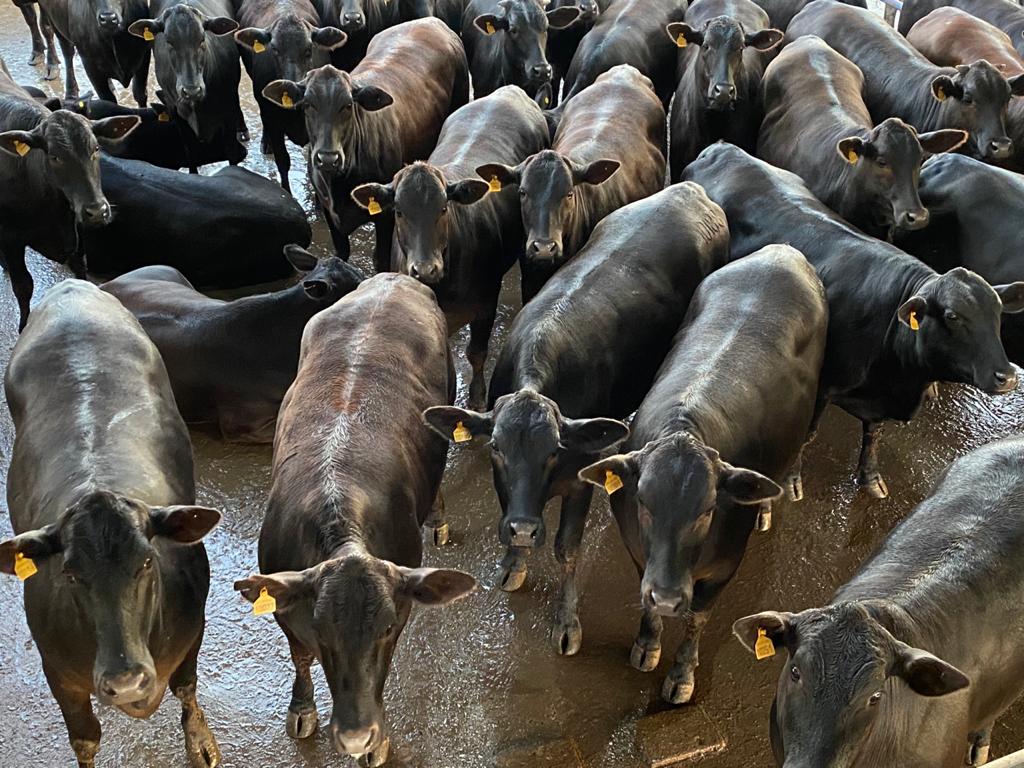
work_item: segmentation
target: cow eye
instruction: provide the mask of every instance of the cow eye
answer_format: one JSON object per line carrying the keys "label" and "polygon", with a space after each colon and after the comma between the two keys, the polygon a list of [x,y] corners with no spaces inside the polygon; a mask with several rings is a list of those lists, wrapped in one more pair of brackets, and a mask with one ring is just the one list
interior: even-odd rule
{"label": "cow eye", "polygon": [[444,206],[441,210],[442,215],[447,214],[448,212],[448,206]]}
{"label": "cow eye", "polygon": [[883,168],[888,167],[888,163],[884,158],[880,157],[876,158],[876,163],[878,166]]}
{"label": "cow eye", "polygon": [[973,103],[973,97],[965,92],[960,100],[964,103],[969,105]]}
{"label": "cow eye", "polygon": [[873,693],[870,697],[868,702],[869,706],[876,706],[881,700],[883,696],[883,692],[879,690]]}
{"label": "cow eye", "polygon": [[509,26],[508,29],[509,34],[513,37],[517,36],[519,32],[518,27],[514,26]]}
{"label": "cow eye", "polygon": [[68,583],[72,585],[79,583],[77,578],[74,573],[66,569],[65,569],[63,573]]}
{"label": "cow eye", "polygon": [[519,194],[520,198],[524,198],[528,195],[527,194],[526,190],[522,188],[519,189]]}
{"label": "cow eye", "polygon": [[791,680],[795,683],[799,683],[801,680],[801,673],[797,666],[792,666],[790,672],[790,676]]}
{"label": "cow eye", "polygon": [[961,321],[959,317],[954,311],[946,309],[944,313],[945,320],[951,324],[957,324]]}

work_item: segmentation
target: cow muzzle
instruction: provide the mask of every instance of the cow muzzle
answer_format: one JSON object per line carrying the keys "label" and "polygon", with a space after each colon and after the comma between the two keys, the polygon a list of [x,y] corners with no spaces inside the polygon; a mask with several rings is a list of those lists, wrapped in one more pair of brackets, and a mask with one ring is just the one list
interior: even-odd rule
{"label": "cow muzzle", "polygon": [[538,84],[542,84],[550,81],[553,75],[553,69],[549,63],[545,62],[531,66],[529,70],[529,75],[531,83]]}
{"label": "cow muzzle", "polygon": [[200,84],[179,85],[179,97],[182,102],[193,106],[202,101],[205,95],[205,87]]}
{"label": "cow muzzle", "polygon": [[983,149],[983,153],[986,158],[995,159],[1004,159],[1009,158],[1013,150],[1013,143],[1011,139],[1007,137],[999,137],[989,141]]}
{"label": "cow muzzle", "polygon": [[349,34],[363,30],[366,25],[365,16],[359,12],[343,13],[341,20],[341,26],[342,30]]}
{"label": "cow muzzle", "polygon": [[596,18],[599,15],[600,11],[599,7],[596,2],[581,2],[578,6],[580,10],[580,14],[579,19],[583,21],[589,21]]}
{"label": "cow muzzle", "polygon": [[561,247],[559,243],[553,239],[547,238],[537,238],[530,242],[527,252],[528,259],[532,261],[543,262],[553,262],[558,260],[561,255]]}
{"label": "cow muzzle", "polygon": [[707,103],[709,108],[715,110],[723,110],[732,109],[735,105],[737,94],[737,89],[735,85],[727,82],[717,83],[710,86],[707,95]]}
{"label": "cow muzzle", "polygon": [[121,17],[115,11],[102,11],[97,14],[97,22],[100,30],[106,33],[112,33],[120,30],[122,23]]}
{"label": "cow muzzle", "polygon": [[989,384],[982,388],[986,391],[992,394],[1005,394],[1013,391],[1017,388],[1018,382],[1018,378],[1014,369],[1010,368],[1002,371],[995,371]]}
{"label": "cow muzzle", "polygon": [[373,766],[381,766],[387,761],[389,750],[389,740],[383,736],[382,728],[376,724],[364,728],[346,729],[335,723],[331,725],[331,736],[336,751],[340,754],[345,754],[355,758],[363,758],[364,765]]}
{"label": "cow muzzle", "polygon": [[929,211],[922,207],[915,209],[903,210],[897,215],[896,220],[897,228],[907,231],[919,230],[927,226],[930,219]]}
{"label": "cow muzzle", "polygon": [[318,171],[326,173],[336,173],[341,169],[342,159],[341,153],[336,151],[319,150],[314,153],[314,164]]}
{"label": "cow muzzle", "polygon": [[645,607],[657,614],[663,616],[679,616],[686,612],[690,605],[690,599],[682,589],[647,585],[645,583],[642,587],[642,600]]}
{"label": "cow muzzle", "polygon": [[503,522],[502,529],[503,536],[500,537],[505,544],[520,548],[532,548],[542,546],[545,538],[545,528],[541,519],[518,517]]}
{"label": "cow muzzle", "polygon": [[409,275],[423,283],[430,285],[434,285],[440,282],[444,278],[445,272],[443,259],[439,258],[412,261],[409,265],[408,270]]}
{"label": "cow muzzle", "polygon": [[116,673],[102,673],[95,682],[96,695],[100,702],[104,704],[120,707],[147,700],[151,695],[156,673],[142,665],[136,665],[130,669]]}
{"label": "cow muzzle", "polygon": [[100,227],[109,224],[112,219],[112,212],[111,207],[108,201],[104,199],[103,200],[83,206],[80,210],[78,218],[81,224],[88,227]]}

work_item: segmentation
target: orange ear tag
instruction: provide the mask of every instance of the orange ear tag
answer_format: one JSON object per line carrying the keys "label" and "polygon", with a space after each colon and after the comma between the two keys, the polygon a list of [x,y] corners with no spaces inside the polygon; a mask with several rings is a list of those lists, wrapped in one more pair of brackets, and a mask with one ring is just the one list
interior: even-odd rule
{"label": "orange ear tag", "polygon": [[473,436],[469,428],[464,425],[463,422],[459,421],[453,431],[453,438],[456,443],[461,443],[471,441]]}
{"label": "orange ear tag", "polygon": [[488,184],[489,192],[495,193],[501,191],[502,187],[501,183],[496,176],[492,176]]}
{"label": "orange ear tag", "polygon": [[367,209],[368,213],[372,216],[380,214],[382,212],[382,208],[379,204],[374,197],[370,197],[367,205]]}
{"label": "orange ear tag", "polygon": [[776,653],[773,641],[768,637],[765,629],[759,627],[758,632],[758,638],[755,644],[755,656],[758,661],[773,657]]}
{"label": "orange ear tag", "polygon": [[609,495],[613,494],[623,487],[623,482],[617,474],[611,470],[606,470],[606,474],[604,484],[604,488]]}
{"label": "orange ear tag", "polygon": [[170,117],[169,113],[165,112],[161,112],[158,116],[158,121],[163,123],[170,122]]}
{"label": "orange ear tag", "polygon": [[495,34],[496,30],[492,23],[488,21],[485,25],[486,29],[486,34],[491,35]]}
{"label": "orange ear tag", "polygon": [[275,597],[269,595],[266,587],[260,589],[260,596],[253,602],[253,614],[257,616],[274,613],[277,608]]}
{"label": "orange ear tag", "polygon": [[294,106],[294,102],[290,95],[285,91],[281,96],[281,105],[286,108],[290,109]]}
{"label": "orange ear tag", "polygon": [[676,43],[677,47],[681,48],[685,48],[687,46],[688,42],[685,37],[681,32],[676,39]]}
{"label": "orange ear tag", "polygon": [[252,48],[254,52],[257,54],[264,52],[266,50],[266,46],[258,40],[254,41]]}
{"label": "orange ear tag", "polygon": [[26,156],[31,150],[31,147],[26,143],[16,140],[14,142],[14,148],[18,155],[22,157]]}
{"label": "orange ear tag", "polygon": [[15,561],[14,572],[18,579],[23,582],[38,572],[38,570],[33,560],[22,553],[18,552],[15,557]]}
{"label": "orange ear tag", "polygon": [[909,316],[909,325],[912,331],[917,331],[920,329],[920,324],[918,320],[916,311],[912,311]]}
{"label": "orange ear tag", "polygon": [[148,27],[143,30],[143,39],[147,41],[151,42],[155,40],[155,36],[151,30]]}

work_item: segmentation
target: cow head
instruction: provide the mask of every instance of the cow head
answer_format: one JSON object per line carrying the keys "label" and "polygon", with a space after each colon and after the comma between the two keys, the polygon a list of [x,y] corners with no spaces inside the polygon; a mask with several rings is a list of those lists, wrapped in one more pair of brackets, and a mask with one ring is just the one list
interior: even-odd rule
{"label": "cow head", "polygon": [[1007,108],[1011,96],[1024,95],[1024,75],[1018,75],[1008,79],[995,67],[983,59],[968,65],[960,65],[933,79],[931,86],[933,96],[944,104],[944,122],[968,131],[970,137],[968,146],[975,156],[987,160],[1004,159],[1009,157],[1013,150],[1012,140],[1007,136],[1006,121]]}
{"label": "cow head", "polygon": [[1024,311],[1024,282],[992,286],[974,272],[959,267],[941,275],[936,275],[925,282],[898,308],[897,315],[901,336],[909,341],[911,353],[936,381],[948,381],[972,385],[989,394],[1000,394],[1012,391],[1017,386],[1017,376],[1005,353],[1000,337],[1001,313],[1016,313]]}
{"label": "cow head", "polygon": [[305,249],[295,244],[284,246],[284,254],[293,267],[303,275],[300,283],[306,296],[315,302],[324,306],[332,305],[347,294],[355,290],[364,279],[362,273],[354,266],[335,256],[319,259]]}
{"label": "cow head", "polygon": [[679,432],[648,444],[641,450],[608,458],[582,470],[579,478],[609,489],[608,481],[617,477],[623,486],[614,492],[627,494],[635,500],[646,565],[641,584],[641,599],[647,608],[661,615],[676,616],[684,614],[690,609],[694,584],[693,571],[716,515],[748,515],[753,529],[759,505],[781,496],[782,488],[759,472],[734,467],[721,459],[718,453],[687,432]]}
{"label": "cow head", "polygon": [[341,555],[303,571],[255,575],[234,585],[250,603],[256,600],[264,589],[276,600],[277,612],[290,622],[305,623],[308,636],[315,639],[314,652],[322,665],[333,699],[330,731],[337,752],[363,758],[365,764],[377,766],[385,763],[389,746],[383,706],[383,691],[397,641],[409,617],[413,603],[442,605],[466,595],[476,587],[475,578],[459,571],[427,568],[405,568],[372,556],[361,550],[344,551]]}
{"label": "cow head", "polygon": [[197,506],[150,507],[142,503],[106,492],[90,492],[52,524],[38,530],[25,532],[0,544],[0,571],[13,574],[18,554],[31,559],[41,572],[30,578],[50,580],[52,589],[67,593],[95,645],[93,680],[95,694],[102,703],[118,706],[129,715],[147,716],[163,697],[167,681],[159,681],[149,647],[151,634],[165,630],[159,626],[161,606],[161,575],[166,542],[187,545],[199,542],[221,520],[219,511]]}
{"label": "cow head", "polygon": [[590,27],[600,14],[601,8],[596,0],[553,0],[545,6],[548,12],[564,7],[574,7],[578,9],[578,17],[564,26],[567,27],[580,23]]}
{"label": "cow head", "polygon": [[889,118],[869,131],[867,137],[853,136],[839,140],[836,149],[841,158],[852,166],[857,185],[872,202],[880,202],[871,208],[882,216],[875,224],[884,229],[916,230],[926,226],[930,217],[920,199],[918,189],[921,164],[926,154],[935,154],[955,150],[967,140],[968,134],[962,130],[946,129],[918,135],[914,129],[897,118]]}
{"label": "cow head", "polygon": [[313,68],[327,63],[329,52],[343,46],[347,40],[346,33],[332,26],[318,28],[294,14],[288,14],[276,18],[269,28],[252,27],[238,30],[235,34],[235,40],[258,57],[267,57],[274,62],[273,70],[281,80],[299,81]]}
{"label": "cow head", "polygon": [[551,266],[559,266],[563,260],[564,246],[563,239],[567,230],[571,232],[574,221],[582,212],[576,188],[582,185],[595,185],[603,183],[615,173],[621,164],[617,160],[601,159],[583,165],[552,150],[543,150],[514,168],[498,164],[489,164],[478,167],[477,172],[486,180],[496,179],[503,185],[518,185],[523,223],[526,231],[526,259],[530,261]]}
{"label": "cow head", "polygon": [[440,170],[424,162],[417,162],[401,170],[389,185],[375,184],[363,184],[352,191],[352,199],[373,214],[372,200],[383,210],[393,210],[395,218],[395,236],[403,258],[404,272],[428,285],[435,285],[444,279],[449,269],[448,254],[452,229],[458,219],[459,207],[476,203],[488,194],[488,183],[475,179],[447,183]]}
{"label": "cow head", "polygon": [[99,157],[100,142],[115,144],[131,133],[140,123],[139,116],[119,116],[91,122],[83,116],[61,109],[47,115],[31,131],[8,131],[0,134],[0,151],[25,161],[41,163],[48,182],[61,191],[73,210],[77,221],[85,226],[104,226],[113,218],[111,208],[101,189]]}
{"label": "cow head", "polygon": [[795,614],[768,612],[742,618],[733,625],[734,634],[747,649],[754,652],[759,638],[768,637],[776,649],[786,649],[788,658],[780,676],[772,712],[772,739],[777,761],[789,768],[851,768],[870,759],[861,753],[876,721],[895,721],[901,716],[898,707],[904,690],[923,697],[947,696],[968,686],[970,681],[960,670],[933,655],[899,641],[860,604],[844,603]]}
{"label": "cow head", "polygon": [[149,41],[155,41],[154,56],[157,61],[163,60],[165,66],[174,73],[175,85],[174,97],[179,105],[179,111],[192,111],[205,98],[206,88],[204,72],[207,60],[210,36],[225,36],[238,30],[238,23],[227,17],[206,18],[198,8],[184,4],[170,6],[156,19],[143,19],[132,23],[128,29],[131,34]]}
{"label": "cow head", "polygon": [[501,65],[506,82],[520,86],[533,95],[537,89],[550,81],[553,71],[545,56],[548,28],[562,29],[576,20],[580,12],[576,6],[565,6],[546,12],[538,0],[500,0],[497,13],[478,16],[472,24],[486,36],[499,36],[502,49]]}
{"label": "cow head", "polygon": [[673,22],[666,27],[669,37],[681,48],[691,45],[699,46],[697,71],[707,85],[705,99],[709,109],[721,111],[733,109],[739,96],[736,83],[737,75],[741,70],[743,62],[743,53],[746,47],[765,52],[773,49],[781,43],[785,33],[776,29],[766,29],[747,34],[739,21],[727,16],[719,16],[706,21],[702,30],[698,32],[684,22]]}
{"label": "cow head", "polygon": [[264,88],[263,97],[285,109],[302,109],[310,141],[309,149],[315,170],[327,175],[339,174],[348,168],[353,161],[354,150],[359,142],[365,113],[383,109],[394,103],[391,95],[376,86],[357,84],[349,74],[329,65],[308,72],[302,81],[275,80]]}
{"label": "cow head", "polygon": [[501,543],[518,547],[540,547],[545,541],[545,528],[542,513],[557,470],[569,467],[573,473],[604,451],[618,444],[628,436],[628,429],[622,422],[605,418],[565,419],[554,401],[532,390],[521,390],[498,398],[491,413],[479,413],[454,407],[443,406],[427,409],[423,415],[427,424],[446,439],[455,439],[460,424],[474,436],[489,437],[494,482],[502,511],[498,532]]}
{"label": "cow head", "polygon": [[115,34],[124,30],[125,23],[130,13],[128,0],[84,0],[83,4],[87,6],[88,12],[95,20],[99,31],[107,37],[111,37]]}

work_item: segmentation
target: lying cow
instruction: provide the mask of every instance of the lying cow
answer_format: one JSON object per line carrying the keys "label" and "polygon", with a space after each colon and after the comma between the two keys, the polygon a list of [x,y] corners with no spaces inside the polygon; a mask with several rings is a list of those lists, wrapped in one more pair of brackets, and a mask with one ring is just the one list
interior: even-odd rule
{"label": "lying cow", "polygon": [[627,417],[641,403],[685,314],[690,297],[703,278],[724,264],[728,256],[728,228],[724,215],[695,184],[679,184],[613,212],[597,225],[588,243],[515,318],[491,381],[488,413],[436,406],[423,413],[427,423],[442,435],[457,442],[467,442],[474,436],[489,438],[495,486],[502,511],[498,529],[499,541],[507,547],[499,583],[506,592],[519,589],[526,579],[528,553],[544,544],[546,533],[542,512],[549,498],[561,497],[560,520],[554,545],[556,557],[563,570],[563,582],[551,638],[557,653],[568,655],[578,652],[582,640],[575,575],[592,490],[576,473],[627,437],[625,424],[602,416]]}
{"label": "lying cow", "polygon": [[719,143],[709,148],[683,173],[686,178],[705,186],[709,196],[724,208],[732,230],[732,254],[735,259],[771,243],[786,242],[801,250],[815,267],[827,291],[829,303],[829,336],[819,393],[819,414],[830,401],[863,422],[863,439],[858,471],[858,485],[878,499],[889,495],[877,461],[878,427],[886,420],[908,421],[916,414],[924,394],[936,380],[969,384],[989,394],[1002,394],[1017,388],[1017,378],[998,337],[1001,314],[1024,311],[1024,281],[992,286],[975,273],[959,268],[940,274],[891,245],[864,235],[824,207],[797,176],[753,158],[732,145]]}
{"label": "lying cow", "polygon": [[196,697],[197,661],[203,636],[210,570],[202,539],[219,521],[219,511],[196,506],[189,432],[180,418],[160,355],[133,317],[113,298],[85,281],[68,280],[51,289],[35,309],[11,356],[4,387],[16,430],[6,496],[16,537],[0,543],[0,572],[18,575],[25,583],[25,612],[51,691],[60,708],[79,768],[92,768],[100,745],[100,724],[93,711],[90,696],[135,718],[147,718],[157,710],[168,688],[181,702],[186,751],[190,768],[214,768],[221,756]]}
{"label": "lying cow", "polygon": [[448,443],[422,427],[420,412],[433,402],[451,402],[456,387],[445,319],[429,289],[407,275],[381,274],[364,282],[357,290],[311,320],[304,333],[298,374],[282,405],[275,441],[272,486],[259,542],[260,573],[234,584],[250,602],[264,596],[276,602],[276,617],[287,638],[296,672],[287,718],[287,733],[300,740],[314,734],[318,720],[310,669],[314,660],[321,662],[333,698],[330,740],[338,752],[358,757],[363,766],[380,766],[388,759],[389,741],[384,722],[383,691],[396,645],[415,603],[438,606],[463,596],[476,587],[473,577],[458,571],[422,567],[421,524],[443,524],[435,514]]}
{"label": "lying cow", "polygon": [[557,127],[550,149],[531,156],[515,167],[491,162],[477,169],[484,179],[496,179],[500,185],[518,185],[526,239],[521,259],[524,303],[531,300],[553,273],[583,247],[597,223],[609,213],[629,203],[658,192],[665,184],[665,112],[648,78],[629,65],[619,65],[598,77],[597,81],[557,111]]}
{"label": "lying cow", "polygon": [[1024,94],[1024,76],[1006,77],[989,62],[982,60],[952,68],[933,65],[875,13],[829,0],[815,0],[794,18],[786,31],[790,40],[805,35],[816,35],[862,70],[865,82],[864,99],[876,121],[895,116],[923,131],[949,128],[966,130],[970,135],[966,148],[971,154],[987,161],[1001,160],[1011,156],[1013,146],[1006,129],[1005,119],[1010,97]]}
{"label": "lying cow", "polygon": [[988,761],[994,722],[1024,693],[1024,633],[1020,632],[1019,607],[1024,596],[1024,577],[1019,551],[1024,542],[1024,482],[1021,477],[1024,443],[1019,437],[989,444],[951,463],[932,492],[889,536],[876,554],[838,591],[828,605],[795,613],[767,612],[743,618],[733,625],[738,640],[761,659],[777,654],[786,659],[771,711],[771,740],[777,764],[845,768],[863,765],[922,766],[981,766]]}
{"label": "lying cow", "polygon": [[758,139],[758,156],[774,165],[798,174],[817,197],[846,220],[874,237],[891,241],[895,232],[920,229],[928,224],[929,213],[918,196],[917,183],[922,162],[928,153],[952,152],[969,138],[965,131],[949,129],[920,134],[898,118],[890,118],[875,126],[862,97],[864,82],[860,69],[816,37],[806,36],[787,46],[766,71],[764,82],[765,117]]}
{"label": "lying cow", "polygon": [[[828,315],[825,291],[811,264],[790,246],[772,245],[726,266],[707,277],[695,293],[682,326],[652,388],[637,411],[624,452],[582,469],[579,477],[607,490],[622,537],[641,577],[642,624],[631,654],[631,664],[640,671],[654,671],[660,660],[663,616],[683,619],[683,639],[662,689],[662,698],[672,704],[688,703],[693,697],[700,638],[714,602],[736,573],[753,530],[768,528],[771,502],[784,492],[777,483],[793,471],[814,416],[819,373],[824,355]],[[799,479],[789,480],[791,488],[800,485]]]}
{"label": "lying cow", "polygon": [[679,64],[680,79],[675,93],[670,126],[670,155],[673,181],[678,179],[684,167],[694,160],[703,148],[718,140],[725,140],[753,152],[763,115],[761,100],[761,79],[772,52],[782,41],[784,32],[770,27],[768,14],[750,0],[701,0],[687,8],[685,21],[669,24],[666,29],[669,37],[680,49]]}
{"label": "lying cow", "polygon": [[187,423],[213,423],[224,439],[242,442],[272,442],[280,403],[296,375],[302,331],[310,318],[356,288],[363,277],[354,267],[335,257],[320,260],[297,245],[284,249],[289,262],[304,276],[295,285],[274,292],[226,301],[210,298],[195,290],[185,276],[171,266],[141,267],[102,286],[134,314],[160,351],[168,371],[178,408]]}
{"label": "lying cow", "polygon": [[905,0],[899,16],[898,29],[901,34],[908,35],[914,25],[938,7],[952,6],[986,22],[1001,30],[1009,36],[1012,44],[1020,54],[1024,56],[1024,11],[1019,4],[1010,0]]}

